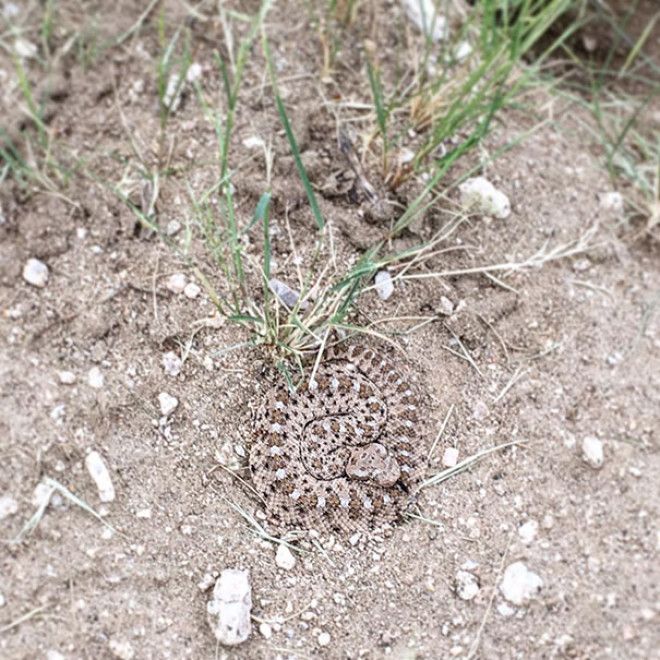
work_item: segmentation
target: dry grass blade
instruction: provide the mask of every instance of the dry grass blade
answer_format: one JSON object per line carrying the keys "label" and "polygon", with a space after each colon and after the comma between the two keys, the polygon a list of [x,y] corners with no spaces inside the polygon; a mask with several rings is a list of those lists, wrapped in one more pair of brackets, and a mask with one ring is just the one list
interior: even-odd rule
{"label": "dry grass blade", "polygon": [[467,458],[460,462],[455,466],[446,469],[440,472],[426,480],[419,486],[419,490],[432,486],[437,485],[458,474],[466,470],[473,465],[477,463],[487,456],[493,453],[512,446],[517,446],[525,443],[527,441],[520,440],[501,444],[495,447],[483,450]]}

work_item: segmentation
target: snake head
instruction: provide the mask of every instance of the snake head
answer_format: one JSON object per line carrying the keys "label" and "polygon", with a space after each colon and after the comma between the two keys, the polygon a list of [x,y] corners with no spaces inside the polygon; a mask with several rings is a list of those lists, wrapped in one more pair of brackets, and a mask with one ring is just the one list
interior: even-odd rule
{"label": "snake head", "polygon": [[352,448],[346,466],[346,473],[349,478],[364,481],[372,481],[382,487],[388,488],[393,486],[399,479],[401,475],[401,470],[396,460],[387,450],[385,446],[379,443],[371,443],[366,445]]}

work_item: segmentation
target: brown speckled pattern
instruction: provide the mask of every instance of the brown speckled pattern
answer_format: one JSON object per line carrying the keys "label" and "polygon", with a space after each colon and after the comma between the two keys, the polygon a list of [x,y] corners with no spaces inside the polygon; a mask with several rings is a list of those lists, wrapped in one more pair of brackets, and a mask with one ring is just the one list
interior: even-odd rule
{"label": "brown speckled pattern", "polygon": [[374,529],[397,520],[408,503],[412,491],[422,475],[423,455],[420,439],[418,399],[410,386],[389,361],[376,352],[359,345],[352,345],[344,350],[331,353],[318,369],[313,383],[307,382],[291,393],[284,383],[271,388],[255,417],[255,437],[249,459],[254,485],[267,504],[268,517],[277,527],[343,531]]}

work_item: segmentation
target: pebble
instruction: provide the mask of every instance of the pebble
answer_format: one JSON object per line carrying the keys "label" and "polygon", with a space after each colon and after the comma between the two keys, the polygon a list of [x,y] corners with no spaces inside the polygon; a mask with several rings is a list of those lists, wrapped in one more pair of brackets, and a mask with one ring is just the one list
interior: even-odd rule
{"label": "pebble", "polygon": [[619,214],[623,212],[624,208],[624,200],[622,195],[616,191],[610,191],[600,195],[599,200],[601,208]]}
{"label": "pebble", "polygon": [[132,660],[135,656],[135,651],[127,640],[123,640],[115,638],[111,638],[109,642],[109,648],[112,655],[120,660]]}
{"label": "pebble", "polygon": [[66,660],[65,656],[58,651],[53,649],[51,649],[46,652],[46,660]]}
{"label": "pebble", "polygon": [[95,366],[89,370],[87,379],[89,386],[95,389],[101,389],[104,384],[104,376],[102,372],[99,367]]}
{"label": "pebble", "polygon": [[454,311],[454,306],[452,302],[445,296],[441,296],[438,309],[438,313],[447,316],[451,316]]}
{"label": "pebble", "polygon": [[433,0],[400,0],[408,18],[417,28],[421,33],[430,38],[434,43],[443,40],[448,34],[447,22],[445,17],[441,15],[434,5]]}
{"label": "pebble", "polygon": [[208,590],[214,584],[215,580],[215,576],[210,573],[205,573],[197,585],[200,591],[204,592]]}
{"label": "pebble", "polygon": [[264,622],[259,625],[259,631],[262,636],[266,639],[270,639],[272,636],[272,628],[270,624]]}
{"label": "pebble", "polygon": [[283,544],[279,544],[276,554],[275,560],[278,567],[284,570],[291,570],[295,567],[296,563],[296,558],[289,548],[289,547]]}
{"label": "pebble", "polygon": [[500,591],[506,600],[516,605],[522,605],[539,593],[543,585],[542,579],[535,573],[529,570],[523,562],[518,561],[511,564],[506,568],[501,582],[499,586]]}
{"label": "pebble", "polygon": [[[271,290],[287,308],[292,309],[296,306],[300,297],[300,293],[294,290],[283,282],[275,278],[271,278],[269,281],[269,287]],[[305,310],[309,304],[305,301],[300,304],[300,309]]]}
{"label": "pebble", "polygon": [[32,500],[32,504],[37,508],[45,508],[51,500],[54,493],[54,488],[42,482],[39,482],[33,491]]}
{"label": "pebble", "polygon": [[394,287],[390,273],[383,269],[376,274],[374,280],[377,293],[381,299],[385,301],[390,298],[394,291]]}
{"label": "pebble", "polygon": [[186,297],[190,299],[196,299],[201,292],[201,288],[195,282],[190,282],[184,288],[183,292]]}
{"label": "pebble", "polygon": [[586,436],[582,443],[582,455],[583,459],[588,465],[594,469],[600,469],[603,465],[604,461],[603,444],[601,440],[593,436]]}
{"label": "pebble", "polygon": [[458,449],[454,447],[447,447],[444,451],[442,461],[443,466],[448,467],[452,467],[456,466],[458,461],[459,453]]}
{"label": "pebble", "polygon": [[171,395],[166,392],[161,392],[158,396],[161,414],[166,417],[173,413],[178,406],[179,402],[177,398]]}
{"label": "pebble", "polygon": [[14,42],[15,53],[21,58],[27,59],[37,57],[38,52],[38,48],[34,43],[22,38],[17,38]]}
{"label": "pebble", "polygon": [[490,181],[483,177],[474,177],[467,180],[459,186],[463,206],[480,213],[502,219],[507,218],[511,212],[511,206],[508,197],[502,192],[496,189]]}
{"label": "pebble", "polygon": [[235,569],[224,569],[215,584],[212,598],[207,605],[208,620],[216,638],[220,643],[228,646],[237,645],[247,640],[251,632],[251,622],[250,618],[252,605],[251,590],[248,571]]}
{"label": "pebble", "polygon": [[59,371],[58,374],[58,378],[61,384],[68,385],[73,385],[76,381],[76,376],[73,372],[69,371]]}
{"label": "pebble", "polygon": [[455,577],[456,594],[462,599],[467,601],[473,599],[478,594],[480,589],[478,580],[476,576],[469,572],[464,570],[458,570]]}
{"label": "pebble", "polygon": [[2,520],[17,513],[18,509],[18,502],[14,498],[9,495],[2,495],[0,498],[0,520]]}
{"label": "pebble", "polygon": [[330,634],[326,632],[321,632],[318,636],[318,642],[319,646],[323,647],[327,647],[330,644],[331,638]]}
{"label": "pebble", "polygon": [[181,229],[181,223],[176,220],[170,220],[166,226],[166,232],[167,236],[171,237],[177,234]]}
{"label": "pebble", "polygon": [[184,273],[179,272],[171,275],[167,280],[166,284],[166,288],[170,291],[175,294],[179,294],[183,292],[187,284],[187,279]]}
{"label": "pebble", "polygon": [[29,284],[36,287],[41,288],[45,287],[49,278],[49,270],[47,265],[38,259],[30,258],[25,264],[22,273],[24,280]]}
{"label": "pebble", "polygon": [[178,355],[172,351],[170,351],[163,354],[162,361],[162,365],[165,371],[168,376],[174,377],[178,376],[181,370],[182,366],[182,361]]}
{"label": "pebble", "polygon": [[85,465],[98,490],[100,501],[106,503],[114,501],[115,497],[115,490],[111,480],[110,474],[104,461],[100,454],[96,451],[91,451],[85,459]]}
{"label": "pebble", "polygon": [[0,595],[0,608],[4,607],[6,604],[6,600],[3,594],[1,592]]}
{"label": "pebble", "polygon": [[537,534],[539,527],[539,523],[535,520],[530,520],[525,523],[519,527],[518,534],[523,544],[530,545],[533,541]]}

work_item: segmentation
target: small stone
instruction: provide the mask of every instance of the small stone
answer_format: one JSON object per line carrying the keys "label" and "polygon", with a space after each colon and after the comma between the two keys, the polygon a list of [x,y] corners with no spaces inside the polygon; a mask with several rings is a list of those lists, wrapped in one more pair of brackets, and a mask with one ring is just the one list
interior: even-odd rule
{"label": "small stone", "polygon": [[49,503],[54,492],[54,488],[45,483],[42,482],[38,483],[33,492],[32,499],[32,504],[37,508],[45,508]]}
{"label": "small stone", "polygon": [[187,279],[184,273],[179,272],[171,275],[168,279],[166,283],[166,288],[170,291],[175,294],[179,294],[183,292],[185,288],[187,283]]}
{"label": "small stone", "polygon": [[272,629],[271,625],[265,622],[264,622],[259,625],[259,631],[262,636],[266,639],[270,639],[272,636]]}
{"label": "small stone", "polygon": [[173,413],[178,406],[179,402],[177,398],[165,392],[161,392],[158,396],[161,414],[166,417]]}
{"label": "small stone", "polygon": [[163,354],[162,361],[162,365],[165,371],[168,376],[174,377],[178,376],[181,370],[182,366],[182,361],[178,355],[172,351],[169,351]]}
{"label": "small stone", "polygon": [[213,585],[215,581],[215,577],[210,573],[205,573],[197,585],[200,591],[204,592],[208,590]]}
{"label": "small stone", "polygon": [[472,415],[475,420],[480,421],[485,419],[489,416],[490,412],[488,406],[482,401],[477,401],[472,411]]}
{"label": "small stone", "polygon": [[107,467],[100,454],[96,451],[92,451],[87,456],[85,460],[85,465],[98,490],[100,501],[106,503],[114,501],[115,497],[115,490]]}
{"label": "small stone", "polygon": [[46,651],[46,660],[66,660],[65,656],[58,651],[53,649],[51,649]]}
{"label": "small stone", "polygon": [[0,520],[2,520],[17,513],[18,509],[18,502],[14,498],[9,495],[2,495],[0,498]]}
{"label": "small stone", "polygon": [[109,642],[109,648],[113,656],[121,660],[132,660],[135,656],[134,650],[128,641],[115,638],[111,638]]}
{"label": "small stone", "polygon": [[448,34],[447,20],[436,7],[432,0],[402,0],[403,7],[409,20],[412,22],[421,33],[435,42],[443,40]]}
{"label": "small stone", "polygon": [[514,608],[513,608],[505,602],[502,602],[497,605],[497,609],[501,616],[505,617],[509,617],[516,613]]}
{"label": "small stone", "polygon": [[[275,278],[271,278],[269,281],[269,287],[270,289],[288,309],[293,309],[297,304],[300,297],[300,293],[294,290],[283,282]],[[305,301],[300,304],[300,309],[305,310],[309,304]]]}
{"label": "small stone", "polygon": [[511,211],[511,206],[508,197],[503,193],[495,188],[492,183],[483,177],[475,177],[467,180],[459,186],[461,197],[461,201],[464,207],[485,215],[493,216],[497,218],[504,219],[510,215]]}
{"label": "small stone", "polygon": [[442,461],[443,466],[448,467],[455,467],[458,461],[459,453],[458,449],[454,447],[447,447],[444,451]]}
{"label": "small stone", "polygon": [[95,366],[89,370],[88,375],[88,385],[95,389],[101,389],[104,385],[104,376],[102,372],[99,367]]}
{"label": "small stone", "polygon": [[186,297],[190,299],[196,299],[201,292],[201,288],[195,282],[190,282],[184,288],[183,292]]}
{"label": "small stone", "polygon": [[445,296],[441,296],[439,303],[439,306],[437,312],[445,316],[451,316],[454,311],[454,306],[452,302]]}
{"label": "small stone", "polygon": [[330,634],[326,632],[321,632],[318,636],[318,642],[319,646],[323,647],[327,647],[330,644],[331,638]]}
{"label": "small stone", "polygon": [[602,209],[613,212],[620,215],[624,209],[624,200],[622,195],[616,191],[610,191],[600,195],[599,202]]}
{"label": "small stone", "polygon": [[283,544],[279,544],[276,554],[276,565],[284,570],[291,570],[295,567],[296,563],[296,558],[289,548],[289,547]]}
{"label": "small stone", "polygon": [[460,570],[456,573],[455,582],[456,593],[462,600],[471,600],[478,594],[480,589],[478,580],[476,576],[469,572],[464,570]]}
{"label": "small stone", "polygon": [[215,584],[212,598],[207,605],[208,620],[217,640],[222,644],[229,646],[237,645],[247,640],[251,631],[251,614],[252,602],[248,571],[233,569],[224,569]]}
{"label": "small stone", "polygon": [[394,291],[394,287],[390,273],[383,269],[376,274],[374,280],[377,293],[381,299],[385,301],[390,298]]}
{"label": "small stone", "polygon": [[152,517],[152,513],[150,508],[146,508],[136,511],[136,517],[140,519],[149,519]]}
{"label": "small stone", "polygon": [[257,136],[250,136],[242,140],[242,144],[248,149],[260,149],[266,146],[264,142],[263,139]]}
{"label": "small stone", "polygon": [[591,262],[588,258],[584,257],[585,258],[578,259],[574,262],[572,266],[574,271],[579,273],[585,272],[591,268]]}
{"label": "small stone", "polygon": [[38,259],[30,258],[25,264],[22,273],[24,280],[31,285],[40,288],[44,288],[48,282],[49,276],[49,270],[47,265]]}
{"label": "small stone", "polygon": [[543,518],[541,524],[543,528],[547,530],[551,529],[554,525],[554,519],[552,515],[548,514],[546,514]]}
{"label": "small stone", "polygon": [[37,46],[33,43],[23,38],[17,38],[14,43],[15,53],[21,58],[34,58],[37,56],[38,50]]}
{"label": "small stone", "polygon": [[543,585],[542,579],[535,573],[529,570],[524,563],[518,561],[509,565],[505,571],[499,587],[502,594],[506,600],[516,605],[522,605],[539,593]]}
{"label": "small stone", "polygon": [[175,236],[181,229],[181,223],[176,220],[170,220],[166,226],[166,235],[170,237]]}
{"label": "small stone", "polygon": [[519,527],[518,534],[523,544],[530,545],[533,541],[538,531],[539,525],[536,520],[530,520],[525,523]]}
{"label": "small stone", "polygon": [[58,378],[61,384],[68,385],[73,385],[76,381],[76,376],[73,372],[69,371],[59,371],[58,374]]}
{"label": "small stone", "polygon": [[593,436],[586,436],[582,443],[582,451],[583,459],[588,465],[594,469],[599,469],[603,466],[604,460],[603,444],[601,440]]}

